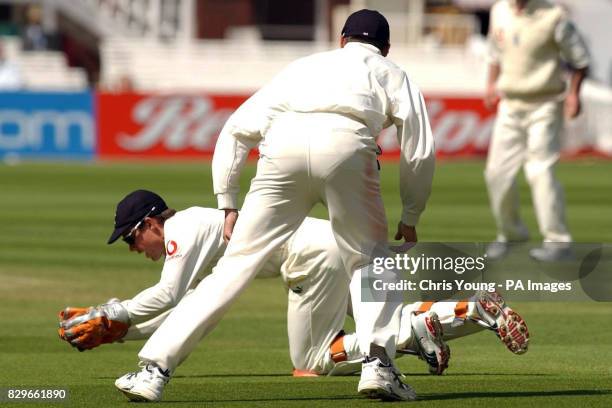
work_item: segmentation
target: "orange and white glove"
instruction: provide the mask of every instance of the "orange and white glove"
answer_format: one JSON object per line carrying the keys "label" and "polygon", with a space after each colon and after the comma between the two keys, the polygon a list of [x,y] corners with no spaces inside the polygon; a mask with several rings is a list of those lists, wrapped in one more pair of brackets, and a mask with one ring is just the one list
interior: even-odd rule
{"label": "orange and white glove", "polygon": [[102,344],[111,343],[119,340],[124,337],[130,326],[129,314],[125,308],[121,303],[115,302],[87,308],[78,308],[68,307],[59,312],[60,323],[60,327],[58,331],[60,338],[68,342],[80,351],[88,350],[96,347]]}

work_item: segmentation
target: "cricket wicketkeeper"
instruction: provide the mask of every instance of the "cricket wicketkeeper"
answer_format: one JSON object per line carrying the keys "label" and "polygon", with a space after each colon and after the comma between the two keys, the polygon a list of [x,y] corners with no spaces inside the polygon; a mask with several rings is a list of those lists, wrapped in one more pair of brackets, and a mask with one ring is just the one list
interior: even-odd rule
{"label": "cricket wicketkeeper", "polygon": [[[226,245],[223,239],[224,211],[194,207],[179,212],[168,208],[163,199],[156,194],[145,190],[138,190],[127,195],[117,206],[115,228],[108,243],[115,242],[121,235],[130,249],[155,260],[165,257],[160,282],[131,299],[120,302],[117,298],[96,307],[82,308],[67,307],[60,312],[60,337],[82,352],[106,343],[148,338],[172,311],[175,304],[189,295],[224,252]],[[259,277],[281,276],[288,291],[288,332],[291,358],[295,376],[338,375],[352,374],[360,370],[363,357],[355,334],[344,334],[343,329],[349,302],[349,278],[344,269],[328,221],[308,217],[295,234],[266,264]],[[400,354],[416,354],[425,361],[431,374],[441,374],[447,366],[450,353],[445,341],[477,332],[486,328],[492,329],[510,350],[518,354],[527,350],[528,334],[524,320],[509,308],[498,294],[478,293],[471,298],[455,302],[417,302],[403,306],[397,349]],[[122,391],[128,388],[135,393],[129,377],[123,376],[115,384]]]}

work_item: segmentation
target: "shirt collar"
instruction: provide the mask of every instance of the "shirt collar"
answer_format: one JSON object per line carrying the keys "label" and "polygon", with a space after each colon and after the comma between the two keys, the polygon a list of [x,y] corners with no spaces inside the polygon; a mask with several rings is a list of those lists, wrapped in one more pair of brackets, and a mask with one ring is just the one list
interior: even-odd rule
{"label": "shirt collar", "polygon": [[374,52],[380,55],[382,55],[380,50],[375,46],[370,44],[353,41],[352,42],[348,42],[345,46],[345,47],[354,48],[361,47]]}

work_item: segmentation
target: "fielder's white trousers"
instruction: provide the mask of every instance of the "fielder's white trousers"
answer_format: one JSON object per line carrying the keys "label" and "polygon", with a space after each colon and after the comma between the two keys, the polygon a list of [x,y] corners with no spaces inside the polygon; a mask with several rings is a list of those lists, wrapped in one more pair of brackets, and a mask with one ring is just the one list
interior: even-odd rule
{"label": "fielder's white trousers", "polygon": [[290,357],[294,368],[311,372],[320,373],[330,370],[334,365],[330,355],[330,344],[344,327],[349,301],[349,276],[346,271],[330,225],[325,220],[308,220],[313,222],[304,223],[290,239],[287,245],[282,247],[281,257],[284,261],[281,266],[281,275],[287,286],[288,292],[287,325]]}
{"label": "fielder's white trousers", "polygon": [[[294,368],[315,373],[326,373],[333,367],[334,363],[330,355],[330,344],[343,328],[347,314],[349,299],[349,280],[337,251],[336,243],[332,241],[332,246],[325,252],[316,253],[306,262],[296,259],[302,268],[298,271],[287,267],[292,265],[283,264],[282,277],[287,284],[288,296],[287,319],[287,328],[290,358]],[[161,325],[175,309],[170,309],[151,319],[131,326],[123,340],[139,340],[148,339]],[[351,342],[347,343],[350,355],[357,359],[362,359],[362,354],[356,336],[351,334]],[[322,241],[333,240],[333,236],[323,235],[318,237],[318,246]],[[184,299],[191,295],[191,290],[185,294]],[[295,236],[299,239],[304,239],[304,236]],[[294,262],[290,258],[289,263]]]}
{"label": "fielder's white trousers", "polygon": [[[305,263],[301,260],[294,260],[304,267],[287,274],[289,268],[283,267],[282,276],[288,286],[287,330],[288,334],[290,358],[294,368],[303,371],[323,375],[331,371],[336,363],[331,359],[330,346],[344,326],[349,302],[349,281],[345,273],[334,242],[325,252],[317,250],[326,246],[330,236],[322,233],[321,238],[310,253],[315,255]],[[465,301],[421,302],[411,303],[403,306],[401,313],[401,325],[396,339],[397,349],[410,350],[414,353],[418,352],[417,340],[412,332],[412,321],[417,314],[430,310],[437,313],[444,332],[443,339],[447,341],[476,333],[486,329],[469,319],[479,319],[475,299],[466,299]],[[139,340],[149,338],[173,310],[173,308],[147,321],[131,326],[123,340]],[[363,355],[357,336],[353,333],[344,335],[343,342],[344,349],[347,354],[347,361],[360,361]],[[304,235],[297,234],[296,239],[305,239]],[[360,366],[356,365],[355,372],[359,372]],[[189,296],[191,291],[184,296]]]}
{"label": "fielder's white trousers", "polygon": [[[349,299],[349,279],[344,267],[328,223],[322,221],[313,225],[304,225],[291,239],[289,245],[303,248],[299,253],[282,247],[279,256],[286,260],[282,265],[279,272],[286,284],[288,293],[287,324],[290,357],[294,368],[315,373],[326,373],[333,367],[334,363],[330,355],[330,344],[343,328],[347,314]],[[140,340],[149,338],[161,325],[174,309],[170,309],[151,319],[132,326],[122,340]],[[362,355],[355,335],[351,335],[350,354],[361,360]],[[186,292],[184,299],[190,296],[193,290]],[[292,253],[290,257],[284,257],[287,252]],[[319,235],[307,235],[314,232]]]}
{"label": "fielder's white trousers", "polygon": [[211,274],[202,281],[190,296],[185,297],[151,337],[139,354],[140,360],[153,362],[165,369],[174,370],[189,354],[203,337],[212,330],[234,301],[247,286],[270,255],[295,232],[314,205],[320,202],[327,206],[334,235],[346,271],[359,283],[351,284],[351,295],[356,322],[356,331],[361,349],[368,350],[371,342],[383,346],[391,358],[395,355],[395,345],[402,302],[361,302],[361,269],[371,262],[370,255],[374,247],[387,244],[387,222],[381,197],[374,140],[359,122],[338,115],[324,114],[286,114],[274,121],[260,147],[261,156],[257,166],[257,174],[253,180],[231,239],[225,253]]}
{"label": "fielder's white trousers", "polygon": [[563,124],[563,115],[562,102],[550,101],[534,105],[529,109],[522,105],[515,106],[504,99],[500,104],[487,159],[485,175],[493,215],[495,219],[498,233],[497,240],[505,242],[527,240],[528,232],[519,215],[519,197],[515,179],[522,166],[531,189],[534,207],[540,231],[545,242],[571,242],[571,236],[566,225],[565,218],[564,196],[562,188],[555,176],[554,169],[560,155],[560,134]]}

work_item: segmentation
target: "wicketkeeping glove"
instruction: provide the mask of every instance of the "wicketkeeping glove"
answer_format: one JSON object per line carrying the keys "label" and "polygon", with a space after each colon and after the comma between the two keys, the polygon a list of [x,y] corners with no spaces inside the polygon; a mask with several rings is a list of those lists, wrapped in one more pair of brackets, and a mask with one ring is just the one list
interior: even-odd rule
{"label": "wicketkeeping glove", "polygon": [[109,303],[98,306],[86,308],[79,308],[67,307],[59,313],[60,323],[60,327],[58,331],[60,338],[68,342],[80,351],[88,350],[96,347],[102,344],[115,342],[124,337],[130,326],[130,321],[128,311],[119,303]]}

